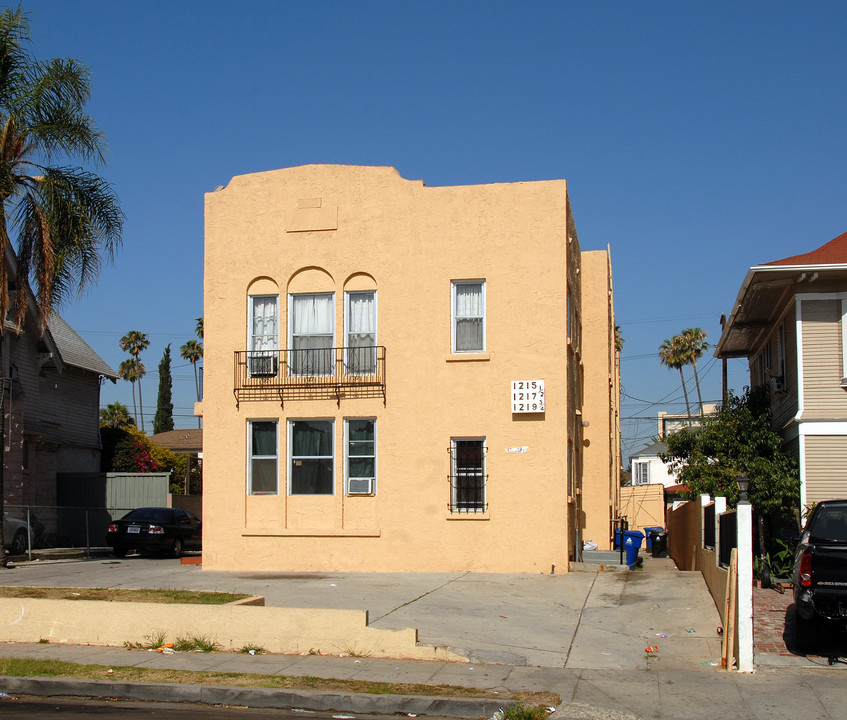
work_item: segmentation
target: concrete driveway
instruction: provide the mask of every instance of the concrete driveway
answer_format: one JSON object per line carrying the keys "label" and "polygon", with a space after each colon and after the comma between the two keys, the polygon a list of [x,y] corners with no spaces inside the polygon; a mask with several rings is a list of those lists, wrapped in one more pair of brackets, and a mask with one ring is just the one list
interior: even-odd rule
{"label": "concrete driveway", "polygon": [[719,616],[700,573],[677,571],[670,560],[645,558],[643,571],[599,572],[589,566],[566,575],[468,573],[227,573],[210,571],[175,560],[132,556],[122,559],[103,558],[21,563],[0,572],[0,585],[135,588],[178,588],[263,594],[268,606],[363,609],[369,613],[369,626],[388,629],[417,628],[419,643],[447,648],[475,662],[581,669],[711,668],[720,659]]}

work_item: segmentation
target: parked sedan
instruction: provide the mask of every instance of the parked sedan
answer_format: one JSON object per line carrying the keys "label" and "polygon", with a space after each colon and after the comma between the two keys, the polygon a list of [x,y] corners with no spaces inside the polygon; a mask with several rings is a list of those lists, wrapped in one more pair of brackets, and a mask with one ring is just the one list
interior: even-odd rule
{"label": "parked sedan", "polygon": [[156,552],[176,558],[181,557],[184,549],[201,549],[201,521],[190,512],[182,509],[161,507],[148,507],[133,510],[120,519],[112,522],[109,526],[106,535],[106,543],[113,548],[114,555],[124,557],[129,550],[136,550]]}

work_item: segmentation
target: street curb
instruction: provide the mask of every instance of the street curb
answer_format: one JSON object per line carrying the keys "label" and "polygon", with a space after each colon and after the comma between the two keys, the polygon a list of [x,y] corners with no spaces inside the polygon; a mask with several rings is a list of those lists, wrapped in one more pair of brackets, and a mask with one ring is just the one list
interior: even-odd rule
{"label": "street curb", "polygon": [[0,676],[0,691],[14,695],[53,696],[129,700],[152,702],[174,702],[257,707],[278,709],[297,708],[317,711],[354,712],[365,714],[410,714],[465,718],[491,717],[503,704],[499,700],[431,696],[381,695],[223,686],[169,683],[137,683],[57,678]]}

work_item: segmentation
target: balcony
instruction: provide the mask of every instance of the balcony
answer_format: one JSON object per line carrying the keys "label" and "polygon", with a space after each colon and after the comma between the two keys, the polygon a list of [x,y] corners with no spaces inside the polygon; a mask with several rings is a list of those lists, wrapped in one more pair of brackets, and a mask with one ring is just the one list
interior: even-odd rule
{"label": "balcony", "polygon": [[381,398],[386,402],[385,363],[385,346],[372,346],[263,351],[236,351],[234,358],[234,394],[237,406],[244,401],[279,400],[282,406],[288,400],[336,399],[339,406],[343,398]]}

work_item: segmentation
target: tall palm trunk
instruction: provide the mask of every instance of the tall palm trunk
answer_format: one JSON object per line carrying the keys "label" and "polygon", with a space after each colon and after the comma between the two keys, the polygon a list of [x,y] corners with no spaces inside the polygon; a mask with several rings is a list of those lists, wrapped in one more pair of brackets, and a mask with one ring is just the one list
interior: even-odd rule
{"label": "tall palm trunk", "polygon": [[[192,366],[194,371],[195,385],[196,394],[197,402],[200,402],[201,398],[200,395],[198,373],[196,362],[192,362]],[[198,424],[198,428],[202,427],[201,419],[199,416],[197,419]],[[189,462],[189,468],[191,467]]]}
{"label": "tall palm trunk", "polygon": [[692,362],[693,370],[699,406],[700,417],[702,421],[704,418],[704,411],[698,374],[697,370],[697,366],[696,357],[692,357]]}
{"label": "tall palm trunk", "polygon": [[135,383],[134,378],[131,382],[134,415],[137,419],[138,415],[138,408],[136,400]]}
{"label": "tall palm trunk", "polygon": [[141,423],[141,431],[144,432],[143,404],[142,392],[141,385],[141,378],[139,378],[138,383],[139,387],[138,388],[139,412]]}
{"label": "tall palm trunk", "polygon": [[683,369],[681,365],[678,367],[680,375],[684,395],[689,427],[691,424],[691,413],[689,399],[686,384],[684,378]]}

